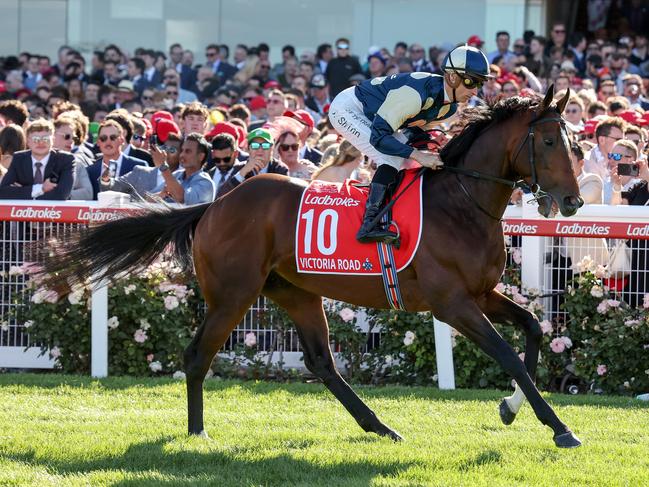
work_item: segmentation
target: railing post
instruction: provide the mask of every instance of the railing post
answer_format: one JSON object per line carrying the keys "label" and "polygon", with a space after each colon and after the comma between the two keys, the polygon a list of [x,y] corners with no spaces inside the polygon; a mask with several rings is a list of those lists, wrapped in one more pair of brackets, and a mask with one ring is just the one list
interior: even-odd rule
{"label": "railing post", "polygon": [[106,282],[101,281],[96,283],[93,287],[91,302],[92,307],[91,312],[91,377],[106,377],[108,374],[108,328],[107,324],[108,318],[108,290]]}
{"label": "railing post", "polygon": [[455,384],[451,327],[445,323],[434,318],[434,330],[438,376],[438,385],[439,389],[443,389],[450,390],[455,389]]}
{"label": "railing post", "polygon": [[[534,236],[522,236],[521,251],[522,256],[521,265],[521,281],[524,288],[541,290],[544,281],[543,277],[544,267],[544,237]],[[528,204],[534,196],[524,193],[522,207],[523,212],[522,217],[526,219],[534,219],[539,218],[539,216],[536,204]]]}

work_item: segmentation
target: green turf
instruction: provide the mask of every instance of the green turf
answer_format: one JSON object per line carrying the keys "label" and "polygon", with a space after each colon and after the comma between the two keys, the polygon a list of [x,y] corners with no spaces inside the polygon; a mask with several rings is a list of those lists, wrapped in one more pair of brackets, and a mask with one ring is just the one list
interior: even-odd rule
{"label": "green turf", "polygon": [[496,408],[503,393],[496,391],[467,391],[441,392],[433,388],[357,387],[358,392],[384,421],[406,437],[401,444],[363,432],[331,394],[318,384],[281,384],[207,380],[205,425],[211,439],[187,438],[184,382],[169,380],[114,378],[99,380],[62,375],[0,374],[0,485],[220,485],[302,485],[306,486],[389,485],[446,485],[486,486],[537,485],[560,486],[589,485],[649,486],[649,404],[626,398],[547,395],[557,412],[585,443],[579,450],[559,450],[553,446],[551,429],[541,426],[526,403],[513,426],[502,426]]}

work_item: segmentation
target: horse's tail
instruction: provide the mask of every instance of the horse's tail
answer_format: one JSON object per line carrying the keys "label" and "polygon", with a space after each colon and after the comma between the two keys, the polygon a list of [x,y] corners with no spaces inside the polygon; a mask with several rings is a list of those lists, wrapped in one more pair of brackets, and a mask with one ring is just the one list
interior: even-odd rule
{"label": "horse's tail", "polygon": [[39,249],[43,264],[42,274],[47,275],[47,281],[58,283],[66,281],[71,285],[89,280],[95,281],[112,278],[126,272],[148,266],[171,244],[171,255],[167,254],[186,271],[191,269],[192,265],[191,247],[194,228],[211,203],[177,209],[166,207],[158,207],[146,206],[134,215],[122,218],[78,231],[71,231],[57,240],[42,243]]}

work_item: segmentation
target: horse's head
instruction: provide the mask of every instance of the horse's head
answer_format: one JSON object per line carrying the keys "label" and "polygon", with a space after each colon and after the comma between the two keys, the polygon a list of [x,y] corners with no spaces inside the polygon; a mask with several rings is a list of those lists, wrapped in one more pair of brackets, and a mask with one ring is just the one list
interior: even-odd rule
{"label": "horse's head", "polygon": [[539,213],[546,217],[550,216],[555,202],[563,216],[573,216],[583,204],[577,181],[572,169],[570,144],[564,122],[561,116],[570,96],[570,89],[558,103],[553,104],[554,87],[550,85],[542,103],[528,115],[527,134],[518,146],[513,160],[514,168],[530,186],[539,204]]}

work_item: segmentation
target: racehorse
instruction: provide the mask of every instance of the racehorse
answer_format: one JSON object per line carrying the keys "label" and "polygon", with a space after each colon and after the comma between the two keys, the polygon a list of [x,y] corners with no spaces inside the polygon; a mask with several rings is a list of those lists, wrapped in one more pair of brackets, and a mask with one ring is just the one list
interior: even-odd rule
{"label": "racehorse", "polygon": [[[440,155],[450,170],[423,172],[424,226],[420,244],[410,265],[399,274],[403,300],[408,311],[429,311],[473,341],[516,381],[516,391],[499,405],[503,423],[511,423],[526,397],[539,420],[552,429],[557,447],[575,447],[582,444],[539,393],[534,383],[542,332],[536,317],[494,289],[503,272],[506,256],[501,220],[516,180],[526,181],[539,198],[539,211],[547,217],[555,204],[564,216],[573,215],[583,203],[571,168],[569,140],[561,115],[570,93],[554,104],[552,86],[543,99],[510,98],[472,111],[465,129],[442,149]],[[399,440],[402,436],[384,424],[356,394],[337,371],[332,357],[322,296],[367,307],[388,308],[388,303],[380,276],[347,276],[297,273],[295,255],[295,224],[305,183],[285,176],[260,174],[213,203],[177,209],[146,207],[136,214],[67,235],[57,244],[62,251],[43,255],[45,273],[72,284],[92,277],[105,280],[151,263],[171,246],[175,260],[187,269],[194,269],[207,306],[206,317],[184,354],[188,404],[188,433],[205,436],[203,418],[203,381],[215,355],[258,296],[263,294],[285,309],[295,324],[304,352],[304,364],[332,392],[365,431]],[[515,325],[527,335],[524,363],[493,327],[491,321]]]}

